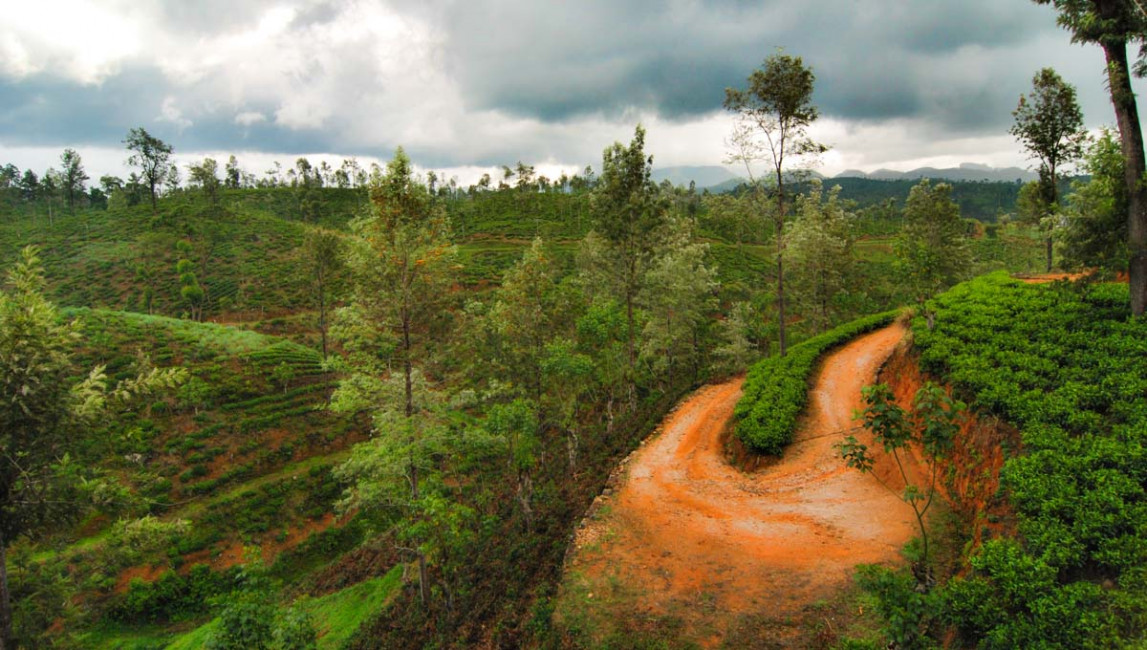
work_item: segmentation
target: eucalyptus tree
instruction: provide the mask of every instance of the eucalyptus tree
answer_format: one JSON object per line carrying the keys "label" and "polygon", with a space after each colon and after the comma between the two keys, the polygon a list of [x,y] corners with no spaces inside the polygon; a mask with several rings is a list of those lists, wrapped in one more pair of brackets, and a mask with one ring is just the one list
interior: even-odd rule
{"label": "eucalyptus tree", "polygon": [[489,314],[490,324],[503,343],[499,364],[507,380],[522,387],[521,392],[540,404],[543,388],[543,380],[541,366],[547,343],[559,330],[561,313],[556,301],[556,274],[551,255],[540,238],[536,238],[523,255],[522,259],[504,274],[500,290]]}
{"label": "eucalyptus tree", "polygon": [[730,142],[732,150],[728,161],[743,164],[758,202],[763,205],[764,179],[757,176],[753,170],[753,164],[767,162],[773,174],[775,205],[772,215],[776,236],[777,307],[779,346],[781,356],[786,353],[784,270],[785,245],[784,228],[786,213],[786,163],[824,152],[827,148],[809,138],[808,129],[820,114],[812,99],[815,76],[800,58],[778,52],[766,59],[762,67],[750,73],[746,89],[727,88],[724,106],[736,115],[737,121]]}
{"label": "eucalyptus tree", "polygon": [[128,151],[132,152],[127,161],[130,166],[139,168],[141,181],[149,190],[153,213],[157,212],[158,189],[169,176],[169,168],[174,167],[171,163],[172,147],[168,144],[150,134],[142,127],[130,129],[124,143]]}
{"label": "eucalyptus tree", "polygon": [[594,229],[602,246],[595,262],[606,275],[605,280],[613,284],[618,299],[625,309],[626,321],[626,349],[632,388],[637,358],[638,297],[645,283],[646,275],[657,254],[667,221],[667,206],[651,178],[652,158],[644,151],[645,129],[639,125],[629,146],[616,143],[603,151],[603,168],[591,199]]}
{"label": "eucalyptus tree", "polygon": [[307,232],[304,238],[303,250],[304,262],[310,273],[319,310],[319,326],[323,359],[328,357],[328,338],[327,315],[329,308],[329,295],[332,282],[343,269],[343,256],[342,235],[333,231],[322,229],[315,229]]}
{"label": "eucalyptus tree", "polygon": [[225,179],[224,184],[229,189],[239,189],[242,185],[242,170],[239,165],[237,159],[234,155],[230,155],[225,167]]}
{"label": "eucalyptus tree", "polygon": [[62,189],[67,200],[70,212],[74,214],[77,197],[83,197],[85,190],[85,183],[90,178],[84,170],[81,157],[74,149],[64,149],[61,159],[62,170],[60,176]]}
{"label": "eucalyptus tree", "polygon": [[796,297],[802,313],[813,325],[816,332],[823,332],[829,328],[837,312],[837,298],[848,290],[854,264],[853,250],[856,237],[853,216],[849,214],[839,196],[840,186],[833,187],[824,201],[821,181],[815,180],[807,196],[802,196],[797,205],[800,216],[793,224],[789,237],[793,255],[793,283],[798,289]]}
{"label": "eucalyptus tree", "polygon": [[[1103,49],[1106,61],[1107,86],[1114,109],[1121,142],[1121,150],[1125,160],[1124,183],[1128,198],[1128,236],[1130,300],[1133,315],[1142,315],[1147,307],[1147,185],[1141,181],[1147,173],[1142,127],[1139,119],[1135,95],[1131,85],[1131,72],[1142,78],[1147,69],[1147,15],[1141,0],[1034,0],[1039,4],[1050,4],[1058,11],[1058,24],[1071,32],[1073,42],[1097,44]],[[1126,50],[1129,44],[1139,44],[1139,59],[1132,67]]]}
{"label": "eucalyptus tree", "polygon": [[[933,185],[927,178],[911,188],[904,210],[905,226],[894,245],[898,268],[902,274],[902,281],[908,285],[917,303],[922,307],[926,300],[948,287],[965,279],[970,270],[972,259],[958,205],[951,197],[952,186],[944,183]],[[928,312],[929,326],[932,315]]]}
{"label": "eucalyptus tree", "polygon": [[1066,82],[1051,68],[1044,68],[1033,77],[1033,89],[1029,96],[1021,95],[1014,113],[1015,122],[1009,131],[1039,163],[1041,204],[1044,208],[1042,227],[1046,230],[1046,270],[1051,271],[1053,260],[1053,246],[1052,231],[1059,208],[1058,186],[1061,166],[1069,164],[1082,156],[1087,134],[1084,128],[1082,113],[1078,105],[1075,88]]}
{"label": "eucalyptus tree", "polygon": [[188,169],[190,184],[201,191],[213,210],[217,209],[219,191],[221,186],[221,182],[218,176],[218,162],[212,158],[205,158],[202,162],[190,165]]}
{"label": "eucalyptus tree", "polygon": [[352,300],[339,314],[339,331],[348,352],[347,373],[331,402],[334,409],[369,412],[373,414],[375,437],[355,447],[352,457],[340,468],[340,474],[355,484],[351,504],[360,508],[397,507],[405,513],[405,533],[414,544],[409,550],[418,562],[420,601],[428,603],[430,586],[427,564],[433,552],[433,518],[450,514],[451,506],[427,488],[424,482],[434,474],[435,458],[442,453],[446,431],[444,401],[423,370],[435,346],[435,327],[443,313],[455,267],[445,212],[415,177],[410,160],[400,147],[384,172],[374,175],[370,185],[371,213],[351,224],[355,237],[347,245],[346,259],[351,278]]}
{"label": "eucalyptus tree", "polygon": [[715,268],[706,263],[708,244],[695,242],[689,222],[682,217],[672,221],[661,251],[650,266],[644,284],[642,302],[648,315],[642,334],[641,356],[655,376],[662,376],[665,384],[670,385],[683,367],[691,367],[693,380],[699,379],[703,358],[702,331],[716,305],[716,297],[719,284]]}

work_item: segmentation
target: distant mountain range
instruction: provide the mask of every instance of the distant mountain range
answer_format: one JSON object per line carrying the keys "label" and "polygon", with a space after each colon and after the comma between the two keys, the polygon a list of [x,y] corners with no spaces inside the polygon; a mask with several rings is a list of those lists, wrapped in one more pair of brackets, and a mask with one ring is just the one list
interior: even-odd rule
{"label": "distant mountain range", "polygon": [[688,186],[691,181],[695,182],[698,190],[708,188],[731,181],[741,182],[741,179],[723,166],[678,166],[676,167],[654,168],[651,175],[653,180],[659,183],[666,179],[676,186]]}
{"label": "distant mountain range", "polygon": [[[846,170],[832,178],[859,178],[871,180],[914,180],[925,178],[956,181],[1026,182],[1038,179],[1035,172],[1015,167],[999,168],[973,163],[963,163],[954,168],[943,168],[923,167],[904,172],[886,169],[880,169],[870,173],[857,170]],[[730,191],[744,182],[744,178],[721,166],[680,166],[653,169],[652,177],[657,183],[667,179],[675,185],[688,186],[691,181],[695,182],[698,190],[707,189],[715,193]],[[826,178],[814,171],[813,177]]]}
{"label": "distant mountain range", "polygon": [[961,181],[1014,182],[1018,180],[1024,182],[1032,181],[1038,178],[1035,172],[1015,167],[999,168],[973,163],[963,163],[955,168],[943,168],[923,167],[904,172],[886,169],[879,169],[870,173],[857,170],[847,170],[838,174],[833,178],[866,178],[872,180],[912,180],[927,178]]}

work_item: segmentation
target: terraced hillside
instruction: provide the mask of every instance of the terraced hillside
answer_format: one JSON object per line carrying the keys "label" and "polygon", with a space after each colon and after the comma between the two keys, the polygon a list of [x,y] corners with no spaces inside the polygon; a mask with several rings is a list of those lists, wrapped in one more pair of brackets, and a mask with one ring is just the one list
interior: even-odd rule
{"label": "terraced hillside", "polygon": [[229,589],[239,564],[251,561],[254,548],[271,576],[286,579],[305,593],[307,575],[355,547],[363,537],[364,522],[334,513],[343,488],[330,471],[345,455],[350,444],[366,437],[367,424],[351,416],[333,414],[323,409],[335,384],[316,351],[293,342],[228,326],[122,312],[86,309],[66,312],[80,322],[84,345],[79,355],[87,365],[105,364],[110,377],[133,376],[141,364],[179,365],[190,370],[190,378],[174,396],[151,403],[109,425],[84,451],[89,458],[112,458],[101,469],[117,476],[128,489],[118,513],[127,518],[147,515],[161,522],[187,522],[186,527],[143,544],[112,517],[95,518],[41,546],[32,558],[42,571],[77,572],[71,577],[83,585],[82,599],[89,614],[124,624],[106,623],[92,643],[116,647],[117,629],[134,639],[139,624],[146,621],[151,638],[168,638],[205,611],[210,593]]}

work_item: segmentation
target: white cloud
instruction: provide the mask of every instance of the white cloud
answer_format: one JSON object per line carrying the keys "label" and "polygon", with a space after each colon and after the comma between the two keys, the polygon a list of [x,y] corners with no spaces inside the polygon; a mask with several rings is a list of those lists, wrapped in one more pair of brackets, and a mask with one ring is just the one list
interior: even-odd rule
{"label": "white cloud", "polygon": [[174,125],[181,131],[191,127],[194,123],[183,115],[183,113],[177,105],[176,97],[168,96],[164,100],[160,108],[160,115],[156,117],[157,121],[170,123]]}
{"label": "white cloud", "polygon": [[139,25],[128,12],[117,11],[117,6],[103,6],[83,0],[39,0],[35,2],[12,3],[4,8],[4,20],[0,25],[0,51],[4,56],[3,72],[18,79],[45,71],[85,84],[97,84],[118,71],[122,62],[140,51],[142,40]]}
{"label": "white cloud", "polygon": [[235,124],[237,124],[246,127],[261,123],[266,122],[267,118],[264,114],[256,111],[245,111],[236,115],[234,119]]}
{"label": "white cloud", "polygon": [[[1071,46],[1049,10],[1025,6],[1003,10],[969,15],[966,25],[947,25],[957,10],[930,11],[886,0],[897,11],[881,15],[839,3],[836,11],[811,12],[794,4],[760,3],[747,6],[686,0],[638,25],[618,19],[644,11],[600,1],[580,8],[525,8],[505,2],[391,4],[382,0],[292,0],[196,2],[41,0],[6,8],[0,27],[0,76],[17,80],[40,76],[98,85],[124,70],[125,89],[145,88],[130,118],[114,104],[124,98],[89,93],[112,119],[175,125],[179,137],[169,137],[177,151],[221,147],[237,141],[250,148],[304,150],[278,158],[289,161],[308,150],[369,152],[384,157],[403,144],[418,162],[441,161],[463,177],[494,163],[552,165],[554,170],[600,164],[602,149],[614,141],[628,142],[638,120],[648,128],[648,148],[658,166],[722,164],[730,117],[718,110],[677,119],[659,118],[677,98],[643,102],[641,92],[621,97],[632,73],[653,89],[702,87],[724,69],[737,69],[736,84],[759,59],[744,65],[738,51],[767,56],[773,43],[760,40],[763,33],[815,39],[857,15],[869,21],[840,37],[852,45],[814,41],[793,43],[816,69],[824,116],[813,134],[835,148],[822,159],[822,172],[904,166],[947,160],[1023,166],[1026,162],[1004,127],[1010,116],[977,95],[982,87],[1003,87],[1006,98],[1024,91],[1038,66],[1053,65],[1078,86],[1090,127],[1111,119],[1102,88],[1100,49]],[[34,138],[26,120],[10,140],[72,146],[46,118]],[[524,110],[548,94],[585,98],[586,111]],[[50,114],[33,104],[70,96],[66,87],[51,94],[36,88],[20,98],[28,115]],[[1045,25],[1018,30],[1015,20],[1042,15]],[[851,109],[852,121],[831,118],[828,107]],[[888,119],[889,105],[909,106],[899,114],[917,116]],[[965,134],[961,137],[935,126],[945,121]],[[501,87],[487,97],[473,87]]]}

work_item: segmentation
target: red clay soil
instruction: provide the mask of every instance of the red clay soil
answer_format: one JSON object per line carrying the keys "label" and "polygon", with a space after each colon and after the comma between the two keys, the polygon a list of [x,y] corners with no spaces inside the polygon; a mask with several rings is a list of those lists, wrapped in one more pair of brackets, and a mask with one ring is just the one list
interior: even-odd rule
{"label": "red clay soil", "polygon": [[[1033,284],[1040,284],[1049,283],[1062,280],[1075,281],[1089,276],[1093,271],[1083,271],[1085,272],[1067,273],[1052,273],[1028,275],[1015,275],[1014,277],[1026,283]],[[1129,274],[1125,271],[1117,271],[1112,281],[1116,283],[1128,284],[1129,280]]]}
{"label": "red clay soil", "polygon": [[[704,388],[682,403],[654,436],[631,459],[625,481],[578,533],[569,566],[598,598],[622,585],[637,597],[636,612],[649,616],[670,615],[682,618],[682,634],[706,647],[717,646],[739,615],[762,615],[783,621],[848,584],[858,563],[900,563],[899,549],[914,535],[913,511],[872,476],[845,467],[834,447],[853,426],[852,413],[861,404],[860,388],[869,383],[904,335],[903,326],[894,325],[861,338],[827,356],[811,394],[809,408],[793,444],[780,460],[751,475],[730,466],[723,452],[722,437],[741,392],[741,379]],[[876,470],[890,477],[887,463]]]}
{"label": "red clay soil", "polygon": [[[1009,454],[1018,454],[1021,447],[1021,436],[1017,429],[993,416],[980,414],[973,411],[961,417],[959,433],[955,436],[953,448],[941,466],[941,474],[945,477],[943,486],[946,498],[954,513],[961,517],[970,536],[971,548],[977,547],[987,538],[1014,536],[1014,513],[1000,492],[1000,474]],[[906,409],[910,408],[916,391],[927,381],[937,381],[921,372],[914,354],[902,347],[897,349],[883,367],[879,379],[890,386],[899,404]]]}
{"label": "red clay soil", "polygon": [[[269,534],[255,545],[260,549],[261,558],[265,565],[270,566],[280,553],[294,548],[313,535],[337,525],[345,525],[346,519],[337,519],[333,513],[325,513],[320,519],[307,519],[287,526],[288,534],[284,539],[278,539],[276,535]],[[184,556],[179,573],[187,574],[194,565],[207,563],[213,570],[220,571],[251,561],[246,555],[247,548],[241,541],[229,541]],[[151,582],[159,578],[169,568],[166,564],[129,567],[118,575],[115,593],[126,593],[132,579],[141,578],[146,582]]]}
{"label": "red clay soil", "polygon": [[1046,274],[1015,276],[1024,283],[1035,284],[1044,284],[1063,280],[1074,281],[1086,276],[1088,273],[1044,273]]}

